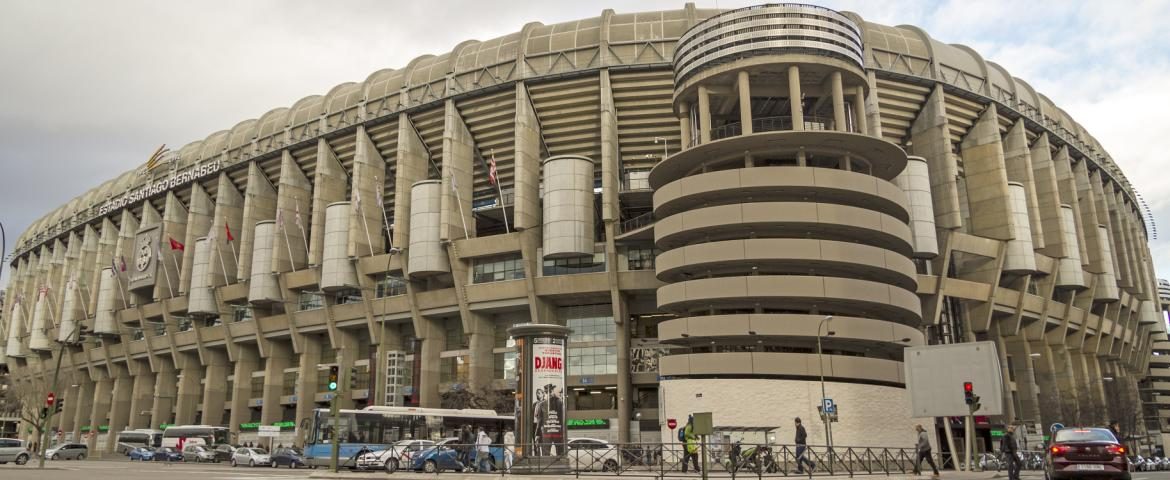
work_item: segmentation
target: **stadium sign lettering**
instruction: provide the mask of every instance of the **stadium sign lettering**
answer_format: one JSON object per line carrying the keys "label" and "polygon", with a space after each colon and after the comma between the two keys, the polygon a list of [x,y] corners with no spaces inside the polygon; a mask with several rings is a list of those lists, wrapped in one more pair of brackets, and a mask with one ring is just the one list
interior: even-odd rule
{"label": "stadium sign lettering", "polygon": [[196,165],[180,172],[174,173],[170,177],[156,181],[152,181],[137,188],[130,188],[126,192],[107,201],[99,209],[99,215],[105,215],[115,210],[167,191],[174,188],[185,185],[205,176],[218,172],[221,168],[223,163],[219,160]]}

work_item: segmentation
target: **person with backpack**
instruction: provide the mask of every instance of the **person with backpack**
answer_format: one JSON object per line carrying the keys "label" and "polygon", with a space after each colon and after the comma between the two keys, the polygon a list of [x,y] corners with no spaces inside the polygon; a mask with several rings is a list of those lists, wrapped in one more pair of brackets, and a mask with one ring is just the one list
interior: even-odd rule
{"label": "person with backpack", "polygon": [[797,474],[804,474],[804,465],[808,464],[808,473],[810,477],[815,469],[815,463],[806,457],[807,445],[807,433],[801,422],[801,418],[795,417],[795,446],[796,444],[795,456],[797,460]]}
{"label": "person with backpack", "polygon": [[1005,430],[1005,434],[1001,437],[1000,446],[1000,451],[1005,460],[1008,473],[1009,480],[1019,480],[1021,464],[1017,454],[1018,450],[1016,440],[1014,436],[1015,425],[1008,425]]}
{"label": "person with backpack", "polygon": [[921,463],[924,458],[927,461],[933,470],[933,478],[939,478],[939,472],[931,454],[931,447],[927,433],[921,424],[915,426],[915,428],[918,433],[918,438],[916,447],[917,455],[914,467],[914,471],[915,475],[921,475]]}
{"label": "person with backpack", "polygon": [[682,464],[682,472],[686,474],[688,459],[692,462],[695,472],[700,472],[698,453],[698,437],[693,431],[693,415],[688,417],[687,425],[680,431],[680,439],[683,443],[684,453]]}

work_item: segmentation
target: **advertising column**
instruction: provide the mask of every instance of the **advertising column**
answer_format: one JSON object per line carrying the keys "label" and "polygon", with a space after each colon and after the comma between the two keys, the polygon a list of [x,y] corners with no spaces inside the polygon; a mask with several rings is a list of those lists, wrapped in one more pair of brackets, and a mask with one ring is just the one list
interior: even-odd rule
{"label": "advertising column", "polygon": [[566,353],[570,329],[564,326],[549,324],[521,324],[510,328],[507,333],[515,339],[518,360],[516,403],[516,461],[513,468],[523,471],[546,472],[569,469],[566,459],[566,406],[565,395]]}

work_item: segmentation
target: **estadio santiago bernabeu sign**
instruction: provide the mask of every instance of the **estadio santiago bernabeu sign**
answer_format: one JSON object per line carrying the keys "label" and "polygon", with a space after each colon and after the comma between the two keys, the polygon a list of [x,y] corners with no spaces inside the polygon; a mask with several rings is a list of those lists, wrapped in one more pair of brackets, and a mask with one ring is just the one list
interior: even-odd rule
{"label": "estadio santiago bernabeu sign", "polygon": [[223,165],[221,160],[217,159],[212,161],[201,163],[175,173],[166,178],[155,181],[150,181],[143,185],[136,187],[132,187],[120,195],[116,195],[99,207],[98,215],[105,215],[113,211],[135,203],[180,186],[185,185],[201,178],[218,172]]}

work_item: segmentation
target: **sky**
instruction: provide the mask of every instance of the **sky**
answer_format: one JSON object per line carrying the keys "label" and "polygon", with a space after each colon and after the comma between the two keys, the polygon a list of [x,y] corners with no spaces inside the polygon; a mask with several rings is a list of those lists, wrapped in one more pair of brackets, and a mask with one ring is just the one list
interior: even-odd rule
{"label": "sky", "polygon": [[[683,1],[445,0],[431,2],[355,0],[334,1],[280,0],[165,2],[150,0],[0,0],[4,14],[0,16],[0,220],[6,231],[9,254],[17,236],[42,215],[110,178],[141,165],[160,143],[176,148],[312,94],[324,94],[337,84],[362,81],[376,69],[404,67],[415,56],[447,52],[466,39],[484,40],[515,32],[531,20],[548,24],[596,16],[609,7],[620,13],[683,8]],[[889,25],[916,24],[941,42],[966,44],[1051,98],[1101,142],[1149,204],[1156,222],[1165,222],[1164,236],[1150,243],[1160,277],[1170,276],[1170,177],[1164,145],[1170,134],[1170,51],[1163,28],[1170,23],[1170,0],[1121,2],[985,0],[905,1],[805,0],[836,9],[854,11],[867,20]],[[694,2],[701,8],[734,8],[759,2],[706,0]],[[5,264],[0,284],[5,283],[9,272]]]}

